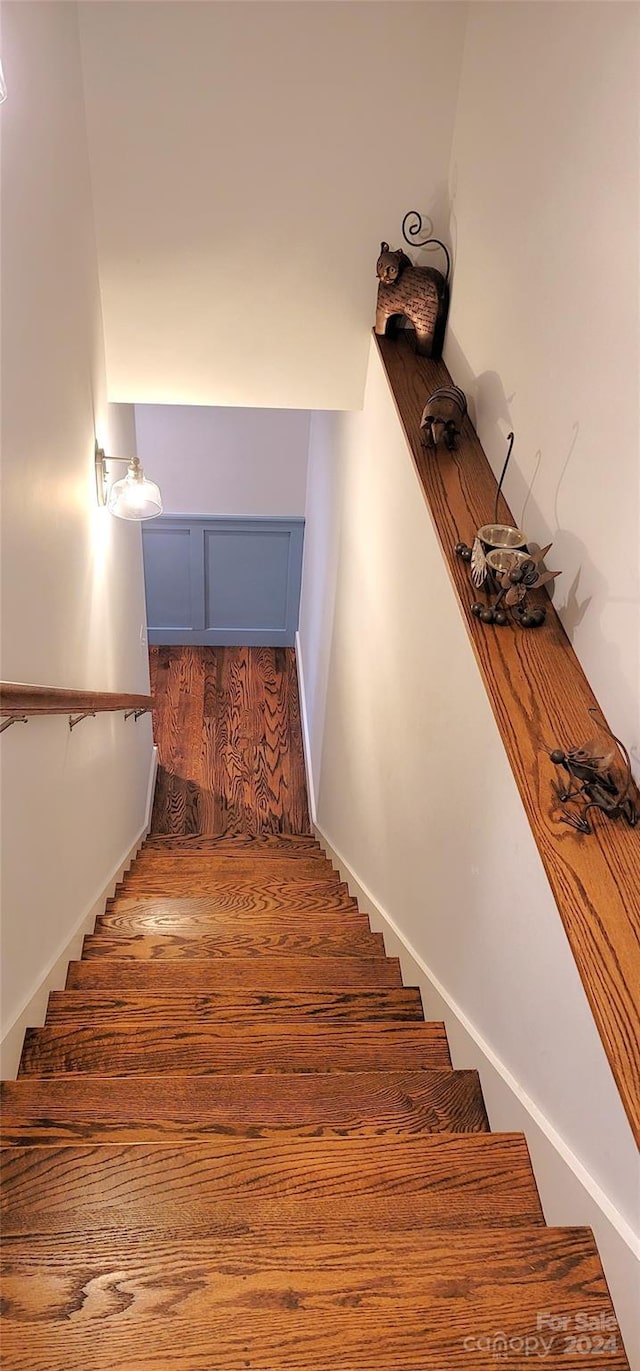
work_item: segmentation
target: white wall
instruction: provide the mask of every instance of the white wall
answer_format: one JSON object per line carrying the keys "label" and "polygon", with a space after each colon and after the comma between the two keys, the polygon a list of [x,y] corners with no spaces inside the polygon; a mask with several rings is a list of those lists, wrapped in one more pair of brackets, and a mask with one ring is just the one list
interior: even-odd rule
{"label": "white wall", "polygon": [[[622,1234],[639,1225],[637,1152],[503,748],[374,344],[363,413],[314,416],[312,421],[300,640],[309,758],[317,825],[354,879],[425,972],[432,1001],[448,1000],[453,1027],[464,1024],[502,1079],[517,1082],[518,1107],[501,1106],[492,1119],[494,1127],[522,1127],[520,1101],[544,1121],[547,1134],[573,1158],[602,1202],[576,1207],[573,1221],[608,1225],[612,1214]],[[607,1269],[621,1317],[631,1315],[628,1266],[617,1261]],[[548,1219],[554,1222],[554,1193],[538,1174]]]}
{"label": "white wall", "polygon": [[[2,8],[2,55],[9,96],[0,110],[3,184],[2,223],[2,677],[6,680],[83,689],[146,692],[148,683],[140,528],[115,520],[96,504],[93,459],[95,435],[109,451],[128,451],[134,438],[133,413],[107,404],[100,309],[75,5],[8,3]],[[144,822],[152,747],[149,719],[125,725],[121,715],[84,721],[70,734],[66,719],[37,719],[2,734],[2,831],[3,1033],[20,1013],[139,834]]]}
{"label": "white wall", "polygon": [[293,410],[136,405],[135,414],[138,453],[145,468],[160,485],[165,513],[255,516],[300,516],[304,514],[310,415],[307,411]]}
{"label": "white wall", "polygon": [[342,3],[338,0],[316,3],[150,3],[140,4],[84,3],[81,26],[110,392],[113,399],[150,403],[349,409],[360,406],[376,292],[375,266],[381,239],[398,240],[402,215],[415,206],[433,214],[438,228],[446,208],[446,187],[466,5],[455,3]]}
{"label": "white wall", "polygon": [[477,4],[470,6],[450,175],[455,268],[446,358],[456,380],[472,394],[481,439],[497,471],[502,462],[509,427],[516,432],[515,463],[505,489],[517,519],[526,501],[525,527],[542,545],[554,540],[552,566],[563,568],[554,597],[569,636],[612,726],[633,749],[640,766],[640,481],[638,277],[640,242],[638,182],[638,90],[640,7],[633,3]]}

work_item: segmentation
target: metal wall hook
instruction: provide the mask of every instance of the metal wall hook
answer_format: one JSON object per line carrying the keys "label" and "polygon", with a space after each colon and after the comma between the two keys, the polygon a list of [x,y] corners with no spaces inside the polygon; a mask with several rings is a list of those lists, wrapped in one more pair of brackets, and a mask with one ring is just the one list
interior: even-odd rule
{"label": "metal wall hook", "polygon": [[78,724],[85,719],[89,717],[95,717],[95,712],[86,712],[75,716],[69,715],[69,726],[70,732]]}
{"label": "metal wall hook", "polygon": [[23,715],[21,716],[16,716],[5,719],[0,725],[0,734],[16,723],[28,723],[28,716]]}

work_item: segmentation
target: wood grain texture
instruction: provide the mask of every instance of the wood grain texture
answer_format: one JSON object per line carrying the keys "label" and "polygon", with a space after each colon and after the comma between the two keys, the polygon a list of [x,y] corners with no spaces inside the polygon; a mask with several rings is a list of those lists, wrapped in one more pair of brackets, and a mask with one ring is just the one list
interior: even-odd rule
{"label": "wood grain texture", "polygon": [[[518,1191],[480,1192],[473,1204],[469,1189],[461,1182],[459,1188],[405,1193],[402,1189],[371,1194],[357,1192],[341,1203],[333,1197],[319,1199],[307,1193],[303,1200],[284,1192],[276,1198],[266,1197],[258,1189],[254,1195],[225,1195],[210,1203],[190,1195],[190,1209],[181,1211],[127,1201],[127,1205],[68,1210],[66,1220],[56,1211],[31,1225],[31,1231],[45,1235],[57,1231],[63,1243],[67,1232],[83,1230],[90,1245],[95,1231],[116,1230],[138,1241],[161,1230],[165,1239],[189,1241],[200,1234],[221,1239],[250,1234],[257,1245],[278,1244],[294,1237],[305,1242],[343,1240],[346,1232],[357,1240],[383,1243],[387,1234],[419,1233],[426,1228],[451,1229],[479,1229],[488,1225],[511,1227],[528,1226],[542,1222],[535,1213],[528,1217],[525,1202],[518,1210]],[[20,1222],[8,1216],[14,1236],[21,1236]],[[194,1145],[179,1144],[180,1150],[188,1155]]]}
{"label": "wood grain texture", "polygon": [[445,1068],[451,1065],[444,1026],[436,1022],[413,1024],[389,1020],[357,1025],[294,1024],[271,1024],[267,1027],[220,1027],[167,1022],[162,1030],[138,1028],[134,1035],[125,1028],[84,1025],[66,1025],[27,1029],[18,1075],[50,1076],[81,1072],[93,1075],[158,1075],[164,1072],[177,1075],[289,1073],[298,1071],[318,1073],[381,1070]]}
{"label": "wood grain texture", "polygon": [[327,1136],[339,1137],[489,1131],[477,1072],[448,1070],[356,1072],[350,1074],[192,1077],[102,1078],[83,1076],[41,1079],[25,1077],[2,1085],[2,1142],[38,1143],[143,1141],[190,1142],[216,1135],[241,1138]]}
{"label": "wood grain texture", "polygon": [[233,894],[214,899],[207,894],[188,895],[189,883],[185,881],[181,893],[145,895],[144,891],[124,891],[107,901],[104,915],[99,916],[100,921],[141,916],[172,918],[177,921],[194,917],[209,917],[215,922],[222,921],[238,927],[239,932],[244,927],[258,927],[282,920],[285,925],[306,920],[311,923],[325,919],[348,926],[368,923],[367,916],[359,912],[356,901],[340,898],[327,904],[321,901],[305,905],[302,894],[298,903],[293,899],[280,905],[271,901],[266,895],[262,901],[249,898],[245,901]]}
{"label": "wood grain texture", "polygon": [[152,823],[153,832],[176,835],[309,833],[309,824],[294,650],[290,649],[246,648],[160,648],[150,649],[152,691],[155,697],[154,734],[159,750],[159,769]]}
{"label": "wood grain texture", "polygon": [[[160,1366],[192,1371],[324,1371],[332,1365],[359,1371],[495,1371],[495,1336],[519,1339],[507,1363],[517,1371],[530,1371],[532,1362],[524,1340],[537,1335],[538,1314],[550,1307],[574,1317],[580,1312],[607,1321],[613,1314],[599,1259],[589,1229],[502,1228],[480,1232],[433,1230],[340,1242],[286,1240],[257,1247],[253,1237],[202,1237],[188,1241],[149,1237],[130,1240],[121,1232],[93,1237],[89,1249],[83,1239],[7,1238],[5,1245],[3,1364],[5,1371],[153,1371]],[[585,1355],[562,1337],[545,1361],[552,1371],[584,1371]],[[618,1334],[615,1349],[596,1360],[607,1371],[626,1371],[627,1364]]]}
{"label": "wood grain texture", "polygon": [[237,834],[208,835],[196,834],[170,835],[151,832],[146,838],[142,853],[158,853],[165,855],[205,855],[212,856],[227,855],[252,861],[256,858],[281,858],[306,860],[310,857],[327,857],[317,839],[309,834],[298,834],[281,832],[276,834],[263,833],[255,835],[241,833]]}
{"label": "wood grain texture", "polygon": [[640,868],[640,833],[597,815],[594,835],[581,835],[562,823],[553,808],[551,784],[555,772],[544,748],[579,744],[595,732],[588,710],[598,704],[550,601],[545,626],[537,632],[483,625],[469,613],[475,596],[465,564],[453,553],[457,541],[471,542],[476,529],[493,515],[496,481],[468,417],[457,452],[432,454],[420,444],[419,427],[425,396],[451,379],[444,365],[415,355],[409,338],[376,340],[408,444],[493,711],[602,1041],[636,1139],[640,1143]]}
{"label": "wood grain texture", "polygon": [[[156,1229],[193,1236],[225,1230],[251,1233],[268,1241],[274,1227],[286,1236],[285,1220],[306,1235],[343,1237],[346,1226],[358,1221],[381,1231],[394,1228],[391,1205],[376,1216],[377,1199],[418,1201],[412,1221],[410,1207],[404,1211],[404,1226],[418,1227],[418,1210],[423,1223],[447,1227],[510,1224],[544,1225],[525,1140],[521,1134],[441,1135],[347,1138],[212,1139],[188,1145],[101,1145],[3,1149],[1,1161],[2,1235],[37,1233],[82,1234],[117,1227],[134,1234]],[[356,1209],[354,1200],[369,1200]],[[322,1201],[309,1213],[308,1204]]]}
{"label": "wood grain texture", "polygon": [[152,696],[109,692],[91,692],[69,689],[2,682],[0,686],[0,716],[15,713],[30,715],[86,712],[112,712],[131,709],[150,709],[153,704]]}
{"label": "wood grain texture", "polygon": [[365,936],[371,933],[368,919],[354,909],[323,912],[290,909],[269,911],[265,913],[244,910],[239,914],[207,908],[196,908],[186,912],[174,912],[168,909],[138,907],[117,909],[96,919],[95,935],[135,935],[176,934],[186,939],[206,935],[232,940],[235,934],[277,936],[281,934],[295,935],[299,933],[341,937],[344,933],[357,932]]}
{"label": "wood grain texture", "polygon": [[233,933],[219,936],[202,934],[191,937],[177,934],[137,935],[132,936],[99,934],[86,936],[83,945],[83,958],[114,958],[118,960],[160,960],[253,957],[265,959],[272,955],[279,958],[284,955],[329,957],[336,959],[341,956],[373,958],[385,956],[382,936],[357,927],[350,931],[346,928],[339,934],[332,929],[328,933],[298,932]]}
{"label": "wood grain texture", "polygon": [[147,876],[151,879],[163,878],[170,875],[184,879],[194,876],[211,879],[214,883],[222,879],[232,880],[236,884],[250,884],[258,879],[268,881],[309,880],[335,884],[340,882],[340,876],[325,857],[299,853],[295,856],[268,854],[243,859],[240,855],[213,855],[203,852],[195,854],[184,850],[175,855],[156,854],[156,850],[143,848],[136,858],[135,869],[130,878]]}
{"label": "wood grain texture", "polygon": [[169,877],[151,876],[145,878],[133,876],[118,886],[117,901],[164,896],[179,899],[199,897],[207,901],[212,910],[251,910],[260,911],[290,909],[324,911],[334,909],[357,909],[356,902],[349,894],[346,883],[338,881],[292,881],[272,880],[235,882],[231,879],[217,880],[187,874]]}
{"label": "wood grain texture", "polygon": [[291,990],[342,990],[369,987],[399,987],[402,983],[398,958],[343,956],[328,958],[292,955],[288,957],[244,958],[236,955],[219,960],[140,960],[96,959],[70,963],[67,975],[67,989],[143,989],[149,992],[191,990],[201,992],[223,989],[256,990],[260,992]]}
{"label": "wood grain texture", "polygon": [[[327,1371],[331,1365],[351,1371],[471,1371],[494,1365],[493,1346],[476,1355],[478,1331],[513,1329],[518,1348],[541,1308],[573,1309],[613,1319],[594,1242],[584,1230],[546,1230],[523,1135],[490,1135],[477,1073],[452,1070],[443,1023],[424,1023],[419,993],[402,987],[399,968],[328,865],[308,856],[307,838],[290,842],[297,857],[282,859],[283,840],[238,838],[196,857],[185,847],[178,858],[144,854],[84,945],[84,960],[70,965],[66,991],[52,994],[46,1026],[26,1033],[19,1080],[5,1084],[2,1099],[3,1365],[11,1371],[165,1371]],[[192,661],[181,660],[186,723],[175,727],[174,754],[189,746],[188,713],[207,685]],[[605,1371],[623,1371],[625,1357],[617,1343],[599,1364]],[[564,1344],[546,1365],[582,1368]]]}
{"label": "wood grain texture", "polygon": [[300,1020],[337,1023],[360,1022],[389,1018],[397,1020],[423,1021],[424,1017],[419,989],[405,987],[397,989],[283,992],[220,991],[207,994],[182,992],[171,994],[134,992],[64,991],[50,993],[46,1019],[47,1024],[73,1023],[83,1019],[90,1024],[127,1024],[134,1032],[136,1025],[161,1026],[167,1021],[185,1020],[195,1024],[208,1022],[222,1024]]}

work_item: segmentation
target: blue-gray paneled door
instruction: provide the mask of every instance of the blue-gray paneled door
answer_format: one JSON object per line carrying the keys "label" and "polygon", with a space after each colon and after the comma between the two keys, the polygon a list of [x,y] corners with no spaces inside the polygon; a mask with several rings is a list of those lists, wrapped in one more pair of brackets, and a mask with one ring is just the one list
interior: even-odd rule
{"label": "blue-gray paneled door", "polygon": [[143,550],[149,644],[156,645],[292,646],[298,624],[304,525],[303,518],[162,516],[143,525]]}

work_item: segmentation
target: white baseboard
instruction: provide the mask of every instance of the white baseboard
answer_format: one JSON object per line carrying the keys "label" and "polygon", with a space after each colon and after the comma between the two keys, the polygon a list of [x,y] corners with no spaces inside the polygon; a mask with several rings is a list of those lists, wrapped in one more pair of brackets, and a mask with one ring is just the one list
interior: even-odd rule
{"label": "white baseboard", "polygon": [[134,859],[149,830],[150,825],[158,762],[158,749],[153,746],[147,793],[144,823],[128,849],[107,881],[78,920],[63,947],[56,953],[44,975],[5,1034],[0,1045],[0,1074],[3,1080],[14,1079],[18,1069],[26,1028],[42,1025],[46,1014],[49,992],[64,988],[68,964],[80,955],[84,936],[92,931],[96,920],[104,911],[107,900],[113,896],[115,888]]}
{"label": "white baseboard", "polygon": [[314,832],[376,931],[382,931],[387,955],[400,957],[404,984],[420,986],[426,1018],[444,1020],[454,1067],[478,1070],[492,1130],[525,1132],[546,1220],[549,1225],[586,1226],[593,1228],[632,1370],[640,1371],[640,1302],[638,1296],[640,1242],[632,1229],[546,1117],[525,1092],[432,972],[387,911],[380,907],[373,896],[314,818]]}
{"label": "white baseboard", "polygon": [[150,828],[155,794],[155,790],[159,760],[158,747],[154,744],[152,748],[152,752],[145,807],[145,819],[141,841],[147,836]]}
{"label": "white baseboard", "polygon": [[295,648],[298,682],[301,722],[303,738],[303,748],[308,802],[311,821],[315,826],[316,820],[316,796],[312,765],[312,755],[306,699],[302,653],[300,635],[298,630],[295,635]]}

